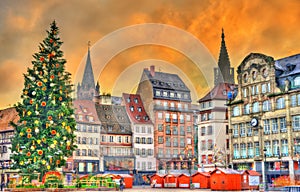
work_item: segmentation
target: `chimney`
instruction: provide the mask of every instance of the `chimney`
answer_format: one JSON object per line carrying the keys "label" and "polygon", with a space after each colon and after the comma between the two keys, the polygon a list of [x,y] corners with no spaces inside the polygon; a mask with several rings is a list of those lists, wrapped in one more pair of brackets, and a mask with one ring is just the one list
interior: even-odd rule
{"label": "chimney", "polygon": [[153,65],[151,66],[150,67],[150,73],[153,78],[155,75],[155,66]]}

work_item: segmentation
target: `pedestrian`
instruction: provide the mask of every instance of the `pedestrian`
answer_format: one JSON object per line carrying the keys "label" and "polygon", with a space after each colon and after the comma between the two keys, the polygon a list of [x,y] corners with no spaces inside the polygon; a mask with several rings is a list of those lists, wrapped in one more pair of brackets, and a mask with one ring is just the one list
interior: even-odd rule
{"label": "pedestrian", "polygon": [[123,191],[124,187],[124,178],[122,176],[119,182],[120,182],[120,191]]}

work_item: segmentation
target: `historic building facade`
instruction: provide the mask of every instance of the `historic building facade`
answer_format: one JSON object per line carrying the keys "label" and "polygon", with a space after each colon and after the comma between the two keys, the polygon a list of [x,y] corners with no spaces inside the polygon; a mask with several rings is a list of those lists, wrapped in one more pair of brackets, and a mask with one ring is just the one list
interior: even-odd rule
{"label": "historic building facade", "polygon": [[226,83],[220,83],[212,89],[209,93],[202,98],[198,100],[200,108],[200,118],[198,122],[198,159],[199,165],[203,166],[204,170],[209,170],[215,166],[228,167],[230,159],[229,142],[229,136],[228,129],[229,131],[227,109],[226,103],[227,101],[227,93],[233,91],[234,91],[235,85]]}
{"label": "historic building facade", "polygon": [[1,182],[6,180],[7,176],[5,176],[5,173],[7,173],[11,172],[10,168],[10,164],[11,160],[10,161],[11,147],[11,139],[14,135],[14,127],[10,126],[10,122],[18,123],[19,117],[17,112],[15,108],[11,107],[6,109],[0,110],[0,156],[1,156],[0,160],[1,178]]}
{"label": "historic building facade", "polygon": [[75,100],[73,103],[75,110],[76,130],[74,133],[77,137],[77,144],[78,148],[76,150],[73,155],[73,161],[74,165],[68,165],[68,167],[73,167],[73,170],[80,174],[95,173],[99,173],[99,155],[100,133],[100,121],[99,121],[94,102],[89,100]]}
{"label": "historic building facade", "polygon": [[133,173],[134,169],[135,162],[135,158],[132,149],[132,132],[131,123],[129,118],[126,112],[125,106],[117,105],[96,104],[96,108],[99,119],[101,123],[100,138],[100,171],[103,172],[129,173]]}
{"label": "historic building facade", "polygon": [[264,178],[268,182],[281,175],[288,175],[293,179],[299,174],[298,167],[298,163],[300,150],[299,146],[300,142],[300,93],[299,95],[300,85],[299,81],[300,77],[300,55],[296,55],[277,60],[265,55],[257,53],[250,53],[242,62],[239,66],[237,71],[238,75],[238,92],[236,98],[228,100],[231,143],[230,146],[232,157],[231,161],[235,169],[248,169],[252,168],[264,174]]}
{"label": "historic building facade", "polygon": [[154,124],[154,146],[155,148],[154,153],[157,160],[157,169],[166,171],[171,170],[177,170],[184,169],[188,166],[186,161],[180,160],[180,155],[185,156],[189,154],[190,156],[194,155],[194,145],[193,138],[194,134],[193,119],[193,111],[191,108],[191,100],[190,91],[179,77],[179,75],[155,71],[155,67],[151,65],[150,70],[144,69],[137,91],[143,101],[145,109],[150,118]]}

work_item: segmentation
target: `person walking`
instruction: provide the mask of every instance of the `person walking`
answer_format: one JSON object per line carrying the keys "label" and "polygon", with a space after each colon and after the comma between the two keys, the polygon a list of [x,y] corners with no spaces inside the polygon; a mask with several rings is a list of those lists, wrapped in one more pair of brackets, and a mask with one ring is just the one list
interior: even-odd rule
{"label": "person walking", "polygon": [[120,182],[120,191],[123,191],[124,187],[124,179],[125,178],[121,177]]}

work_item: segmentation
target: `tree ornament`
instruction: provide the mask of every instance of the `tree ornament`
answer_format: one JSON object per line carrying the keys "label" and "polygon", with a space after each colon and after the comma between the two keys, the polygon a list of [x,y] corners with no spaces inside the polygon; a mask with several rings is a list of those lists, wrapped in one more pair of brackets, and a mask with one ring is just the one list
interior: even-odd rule
{"label": "tree ornament", "polygon": [[40,57],[40,61],[44,62],[43,61],[45,60],[44,57]]}

